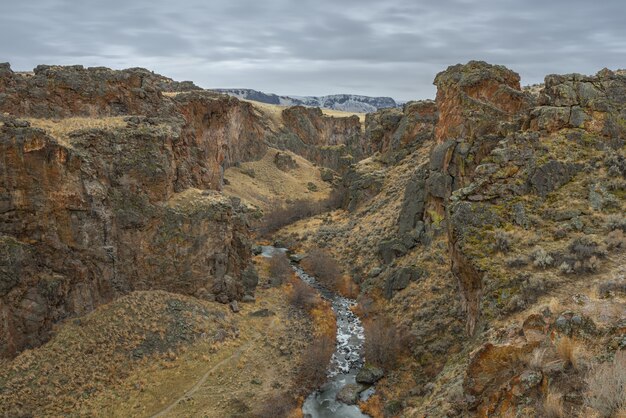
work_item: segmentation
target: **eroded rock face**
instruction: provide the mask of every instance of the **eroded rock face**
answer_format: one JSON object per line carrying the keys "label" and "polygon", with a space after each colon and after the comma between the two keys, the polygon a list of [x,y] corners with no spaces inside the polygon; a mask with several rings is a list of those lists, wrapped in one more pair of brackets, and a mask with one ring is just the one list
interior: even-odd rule
{"label": "eroded rock face", "polygon": [[367,152],[361,129],[361,122],[357,116],[345,117],[338,118],[324,115],[320,108],[307,108],[300,105],[283,110],[282,115],[285,126],[275,137],[272,141],[281,147],[303,156],[309,160],[325,167],[342,172],[354,161],[363,158]]}
{"label": "eroded rock face", "polygon": [[0,112],[7,112],[16,116],[28,116],[42,118],[58,118],[74,116],[111,116],[137,114],[154,116],[167,111],[168,101],[164,100],[159,85],[159,77],[150,71],[139,68],[117,71],[102,67],[86,68],[82,66],[51,66],[41,65],[35,68],[32,74],[14,73],[6,63],[0,73]]}
{"label": "eroded rock face", "polygon": [[471,61],[466,64],[460,64],[450,67],[436,76],[434,83],[437,87],[437,96],[436,100],[439,113],[439,120],[435,132],[436,142],[442,142],[448,139],[464,138],[469,141],[483,135],[497,132],[500,124],[511,119],[527,106],[528,99],[520,89],[520,79],[518,74],[502,66],[492,65],[479,61]]}
{"label": "eroded rock face", "polygon": [[[86,313],[98,306],[133,290],[161,289],[226,302],[253,294],[257,279],[250,258],[249,228],[246,217],[247,208],[219,194],[224,166],[257,158],[265,153],[264,130],[250,105],[228,97],[200,92],[182,93],[173,98],[163,97],[155,85],[160,79],[143,70],[116,71],[75,67],[38,67],[33,75],[15,75],[5,66],[0,67],[0,107],[13,114],[4,117],[0,132],[0,247],[4,253],[0,263],[0,356],[10,356],[26,347],[35,347],[48,339],[52,324],[65,318]],[[59,118],[57,124],[68,123],[62,117],[123,115],[129,113],[139,113],[104,129],[77,126],[66,135],[48,133],[12,116]],[[159,117],[149,116],[159,111]]]}
{"label": "eroded rock face", "polygon": [[367,150],[367,154],[379,152],[388,156],[390,161],[398,161],[423,142],[429,140],[433,137],[435,125],[437,121],[437,108],[435,102],[430,100],[408,102],[402,110],[396,108],[384,109],[374,113],[367,114],[365,121],[365,134]]}
{"label": "eroded rock face", "polygon": [[618,137],[622,139],[626,137],[626,127],[618,121],[625,119],[624,106],[626,102],[626,76],[606,69],[599,72],[594,76],[584,76],[579,74],[557,75],[550,75],[545,78],[545,86],[539,98],[540,105],[531,111],[530,128],[534,130],[543,130],[551,132],[566,128],[579,128],[584,129],[588,132],[608,137]]}

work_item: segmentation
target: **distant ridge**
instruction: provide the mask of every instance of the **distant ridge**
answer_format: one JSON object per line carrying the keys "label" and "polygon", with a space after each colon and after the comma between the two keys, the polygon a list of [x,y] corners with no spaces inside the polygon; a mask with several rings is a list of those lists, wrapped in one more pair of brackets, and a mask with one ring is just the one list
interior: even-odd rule
{"label": "distant ridge", "polygon": [[317,107],[343,111],[365,113],[374,112],[380,109],[397,107],[401,106],[395,100],[389,97],[373,97],[358,95],[346,94],[342,94],[322,96],[280,96],[251,89],[212,89],[215,91],[227,94],[242,99],[251,100],[266,103],[287,106],[295,106],[300,105],[310,107]]}

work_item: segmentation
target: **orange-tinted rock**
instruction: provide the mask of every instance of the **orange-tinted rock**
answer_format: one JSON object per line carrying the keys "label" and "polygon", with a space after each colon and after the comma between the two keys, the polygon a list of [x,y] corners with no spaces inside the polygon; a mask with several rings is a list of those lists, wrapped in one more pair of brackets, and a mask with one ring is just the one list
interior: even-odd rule
{"label": "orange-tinted rock", "polygon": [[200,178],[188,177],[187,189],[178,193],[181,165],[197,165],[200,153],[190,144],[184,156],[175,152],[181,141],[181,124],[149,124],[145,122],[111,131],[88,130],[73,136],[69,146],[37,129],[3,127],[0,132],[0,154],[3,158],[0,182],[0,243],[4,256],[0,265],[0,355],[11,355],[23,348],[36,346],[46,340],[53,323],[67,317],[87,313],[100,304],[133,290],[160,289],[226,301],[241,298],[245,292],[252,292],[255,284],[248,269],[250,257],[247,222],[242,208],[215,192],[197,190],[211,185]]}
{"label": "orange-tinted rock", "polygon": [[434,101],[426,100],[407,103],[402,110],[395,108],[383,109],[376,112],[367,114],[365,120],[365,134],[368,154],[379,152],[383,154],[396,153],[405,150],[405,154],[417,148],[420,143],[432,139],[437,118],[437,108]]}
{"label": "orange-tinted rock", "polygon": [[285,127],[276,136],[274,140],[279,146],[286,148],[306,158],[311,161],[334,170],[343,171],[354,161],[362,159],[367,153],[367,148],[361,130],[361,123],[358,116],[342,117],[325,116],[319,108],[307,108],[300,105],[283,110],[282,114]]}
{"label": "orange-tinted rock", "polygon": [[520,79],[518,74],[502,66],[491,65],[480,61],[471,61],[464,65],[459,64],[450,67],[436,76],[434,83],[437,87],[437,95],[436,100],[439,113],[439,120],[435,132],[436,142],[442,142],[448,139],[462,139],[471,140],[479,136],[497,132],[500,123],[508,121],[527,106],[528,99],[520,89]]}

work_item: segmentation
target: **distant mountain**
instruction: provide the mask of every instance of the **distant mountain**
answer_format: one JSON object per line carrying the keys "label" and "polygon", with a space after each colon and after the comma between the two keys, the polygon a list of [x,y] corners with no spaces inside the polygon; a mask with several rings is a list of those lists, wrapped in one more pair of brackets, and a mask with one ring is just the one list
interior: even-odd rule
{"label": "distant mountain", "polygon": [[310,107],[317,107],[352,112],[363,112],[361,113],[374,112],[383,108],[399,107],[399,104],[390,97],[373,97],[357,95],[345,94],[322,96],[279,96],[275,94],[268,94],[258,91],[250,89],[212,89],[215,91],[227,94],[242,99],[251,100],[266,103],[287,106],[295,106],[300,105]]}

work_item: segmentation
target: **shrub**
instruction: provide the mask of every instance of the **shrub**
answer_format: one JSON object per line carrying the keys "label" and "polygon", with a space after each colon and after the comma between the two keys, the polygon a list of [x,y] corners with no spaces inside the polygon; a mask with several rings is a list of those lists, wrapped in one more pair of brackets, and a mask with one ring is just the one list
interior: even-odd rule
{"label": "shrub", "polygon": [[604,298],[616,293],[626,294],[626,276],[622,275],[618,275],[618,276],[611,280],[599,284],[598,289],[599,296]]}
{"label": "shrub", "polygon": [[262,234],[268,234],[294,222],[332,210],[336,209],[341,206],[344,195],[344,189],[338,188],[332,191],[327,199],[320,201],[316,201],[305,199],[299,199],[290,203],[284,204],[278,199],[270,202],[269,207],[263,217],[259,229]]}
{"label": "shrub", "polygon": [[385,369],[390,369],[394,367],[398,361],[399,357],[408,345],[406,339],[388,319],[378,318],[364,323],[366,336],[364,345],[366,362]]}
{"label": "shrub", "polygon": [[599,246],[594,240],[587,236],[581,236],[570,241],[568,248],[570,255],[571,255],[566,262],[570,266],[572,271],[577,273],[588,272],[594,272],[600,267],[600,258],[607,256],[606,255],[606,251]]}
{"label": "shrub", "polygon": [[320,336],[311,342],[302,355],[297,373],[299,385],[303,394],[305,394],[324,383],[326,379],[328,365],[335,347],[334,341],[327,336]]}
{"label": "shrub", "polygon": [[255,418],[287,418],[297,406],[296,400],[288,394],[283,393],[274,395],[265,402],[260,405],[260,409],[251,415]]}
{"label": "shrub", "polygon": [[290,304],[299,309],[310,309],[315,303],[317,295],[313,289],[305,283],[300,280],[295,280],[292,284],[291,291],[289,295]]}
{"label": "shrub", "polygon": [[494,241],[492,245],[493,250],[499,252],[506,253],[510,250],[511,246],[512,239],[510,234],[502,230],[497,230],[494,235]]}
{"label": "shrub", "polygon": [[549,267],[553,264],[554,260],[552,256],[545,251],[542,247],[537,246],[532,253],[531,256],[533,263],[536,267],[545,268]]}
{"label": "shrub", "polygon": [[608,233],[605,239],[606,246],[610,250],[618,248],[626,248],[626,237],[621,229],[615,229]]}
{"label": "shrub", "polygon": [[334,258],[324,251],[318,248],[314,248],[308,253],[306,258],[300,264],[321,283],[328,288],[337,291],[342,274],[340,266]]}
{"label": "shrub", "polygon": [[565,415],[563,404],[563,400],[562,395],[554,393],[551,391],[549,391],[544,401],[543,406],[545,417],[550,418],[563,418]]}
{"label": "shrub", "polygon": [[618,229],[624,231],[622,232],[626,232],[626,217],[618,215],[612,215],[608,217],[606,224],[607,228],[609,231],[613,231]]}
{"label": "shrub", "polygon": [[277,253],[272,256],[269,261],[269,267],[270,281],[273,286],[278,286],[284,283],[291,275],[293,271],[287,257],[284,253]]}
{"label": "shrub", "polygon": [[597,254],[598,244],[594,240],[587,236],[582,236],[574,239],[569,243],[568,248],[571,254],[575,256],[579,260],[586,260]]}
{"label": "shrub", "polygon": [[564,362],[566,367],[572,366],[577,370],[581,368],[581,354],[582,350],[580,344],[571,338],[566,336],[563,336],[558,339],[555,344],[556,351],[561,360]]}
{"label": "shrub", "polygon": [[623,412],[626,407],[626,351],[618,351],[612,363],[599,364],[592,368],[586,379],[587,389],[586,403],[604,417],[618,416],[618,413]]}

